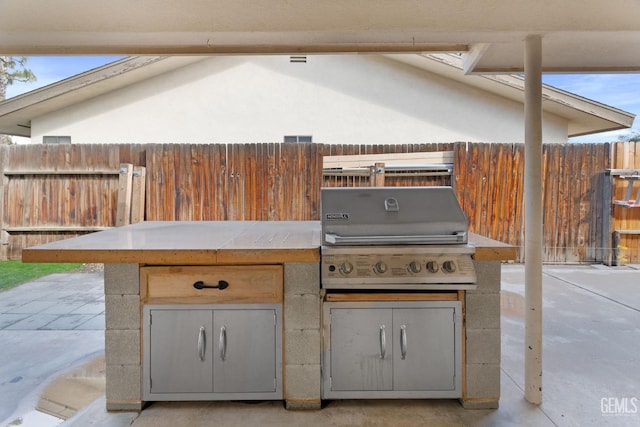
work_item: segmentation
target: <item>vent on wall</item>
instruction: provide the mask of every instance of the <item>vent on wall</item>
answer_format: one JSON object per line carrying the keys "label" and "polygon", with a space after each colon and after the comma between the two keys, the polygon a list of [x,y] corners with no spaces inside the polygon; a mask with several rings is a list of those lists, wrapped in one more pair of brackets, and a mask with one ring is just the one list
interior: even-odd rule
{"label": "vent on wall", "polygon": [[290,62],[293,63],[306,63],[307,61],[307,57],[302,55],[297,55],[299,56],[290,56]]}
{"label": "vent on wall", "polygon": [[43,136],[43,143],[46,144],[70,144],[71,142],[71,137],[69,136]]}

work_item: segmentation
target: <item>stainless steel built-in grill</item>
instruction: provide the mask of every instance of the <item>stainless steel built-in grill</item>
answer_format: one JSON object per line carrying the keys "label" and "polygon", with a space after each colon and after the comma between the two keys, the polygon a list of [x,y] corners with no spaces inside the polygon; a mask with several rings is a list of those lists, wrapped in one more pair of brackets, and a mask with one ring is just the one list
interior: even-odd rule
{"label": "stainless steel built-in grill", "polygon": [[457,398],[462,396],[462,290],[476,288],[476,275],[472,258],[475,249],[468,244],[467,220],[451,187],[378,187],[374,188],[327,188],[322,190],[322,218],[321,285],[324,289],[323,316],[322,397],[329,398]]}
{"label": "stainless steel built-in grill", "polygon": [[475,289],[476,275],[472,260],[474,248],[468,244],[468,223],[451,187],[379,187],[375,188],[326,188],[322,190],[322,235],[321,280],[323,289]]}

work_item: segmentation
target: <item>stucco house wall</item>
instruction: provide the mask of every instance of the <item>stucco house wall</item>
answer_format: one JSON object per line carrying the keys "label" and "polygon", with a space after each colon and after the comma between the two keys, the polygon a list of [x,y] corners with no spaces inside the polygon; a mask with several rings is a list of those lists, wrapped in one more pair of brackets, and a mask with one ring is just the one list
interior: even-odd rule
{"label": "stucco house wall", "polygon": [[[44,136],[71,136],[72,143],[246,143],[283,141],[284,135],[311,135],[314,142],[371,144],[466,141],[477,142],[522,142],[524,138],[524,111],[523,104],[383,56],[375,55],[320,55],[307,57],[307,63],[292,63],[289,56],[228,56],[206,57],[195,63],[32,119],[31,132],[32,143],[41,143]],[[567,119],[544,113],[543,142],[567,142]]]}

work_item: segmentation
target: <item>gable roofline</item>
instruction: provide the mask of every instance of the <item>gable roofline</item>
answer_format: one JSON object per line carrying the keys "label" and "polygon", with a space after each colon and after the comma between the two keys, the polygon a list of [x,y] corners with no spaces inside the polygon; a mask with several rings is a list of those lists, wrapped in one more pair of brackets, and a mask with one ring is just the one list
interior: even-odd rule
{"label": "gable roofline", "polygon": [[[568,136],[573,137],[629,128],[634,124],[635,114],[559,89],[547,84],[542,84],[543,111],[564,118],[568,120]],[[429,72],[435,73],[468,85],[520,103],[524,105],[524,93],[525,79],[519,75],[503,74],[468,75],[464,73],[463,58],[457,54],[387,55],[399,61],[404,62]]]}
{"label": "gable roofline", "polygon": [[[12,98],[0,102],[0,133],[18,136],[31,137],[31,119],[127,86],[138,82],[208,58],[207,56],[135,56],[116,61]],[[543,84],[543,111],[565,118],[568,122],[568,133],[570,137],[628,128],[632,126],[635,115],[631,113]],[[385,56],[421,69],[511,100],[524,104],[524,78],[514,75],[464,75],[462,57],[454,54],[390,54]]]}
{"label": "gable roofline", "polygon": [[130,85],[204,59],[206,57],[180,56],[135,56],[116,61],[8,99],[0,103],[0,133],[18,136],[31,137],[31,119],[40,116]]}

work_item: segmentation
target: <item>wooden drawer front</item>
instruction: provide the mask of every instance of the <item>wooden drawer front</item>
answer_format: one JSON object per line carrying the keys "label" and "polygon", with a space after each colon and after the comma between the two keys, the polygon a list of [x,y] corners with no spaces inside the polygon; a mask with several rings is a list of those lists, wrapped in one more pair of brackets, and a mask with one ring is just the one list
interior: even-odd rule
{"label": "wooden drawer front", "polygon": [[[252,266],[214,266],[156,267],[141,267],[142,299],[146,301],[189,303],[283,303],[283,267],[278,265],[256,265]],[[196,289],[193,283],[202,282],[206,286],[218,286],[221,280],[229,284],[226,289],[207,288]]]}

